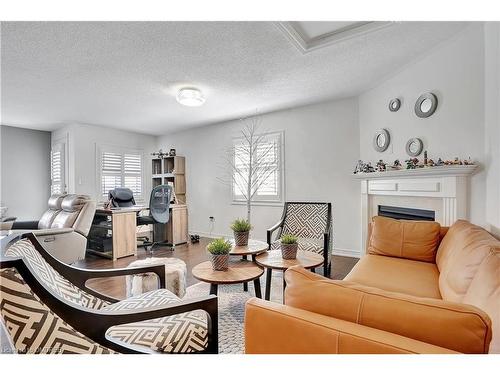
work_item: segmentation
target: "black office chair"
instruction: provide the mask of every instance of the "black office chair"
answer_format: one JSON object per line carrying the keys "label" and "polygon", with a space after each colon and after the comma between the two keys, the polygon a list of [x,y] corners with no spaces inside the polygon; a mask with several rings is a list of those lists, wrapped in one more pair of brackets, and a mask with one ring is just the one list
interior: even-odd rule
{"label": "black office chair", "polygon": [[[165,241],[155,241],[155,232],[165,232],[165,224],[167,224],[170,218],[170,213],[169,211],[172,194],[172,187],[169,185],[161,185],[154,187],[151,193],[149,206],[150,216],[138,216],[138,225],[154,224],[159,230],[153,230],[153,242],[144,244],[147,252],[147,246],[151,246],[149,250],[152,254],[154,246],[159,245],[169,245],[169,243]],[[158,228],[158,226],[162,226],[162,228]],[[171,247],[172,251],[173,247]]]}
{"label": "black office chair", "polygon": [[[108,192],[108,199],[110,203],[111,207],[117,208],[120,207],[131,207],[136,205],[132,190],[128,188],[120,187],[113,189]],[[149,243],[149,237],[145,236],[141,236],[137,239],[143,242],[141,246],[146,247]],[[150,223],[143,223],[142,216],[140,216],[138,211],[136,222],[137,225],[145,225]]]}
{"label": "black office chair", "polygon": [[111,190],[108,193],[108,199],[111,204],[111,207],[130,207],[136,204],[133,194],[132,190],[128,188],[119,187]]}

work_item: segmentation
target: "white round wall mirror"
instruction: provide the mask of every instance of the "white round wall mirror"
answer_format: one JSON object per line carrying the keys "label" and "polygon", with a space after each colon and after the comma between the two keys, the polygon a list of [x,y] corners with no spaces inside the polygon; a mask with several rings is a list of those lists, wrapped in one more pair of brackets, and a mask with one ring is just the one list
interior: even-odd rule
{"label": "white round wall mirror", "polygon": [[436,111],[438,103],[437,97],[432,93],[427,93],[420,96],[417,100],[415,104],[415,112],[418,117],[423,118],[429,117]]}
{"label": "white round wall mirror", "polygon": [[420,155],[423,149],[423,143],[421,139],[417,138],[412,138],[407,141],[406,146],[406,151],[409,156],[415,157]]}
{"label": "white round wall mirror", "polygon": [[398,98],[393,98],[389,103],[389,109],[391,112],[395,112],[399,110],[401,106],[401,100]]}
{"label": "white round wall mirror", "polygon": [[385,129],[381,129],[375,133],[373,140],[373,146],[376,151],[381,152],[385,151],[389,146],[390,142],[390,136],[389,132]]}

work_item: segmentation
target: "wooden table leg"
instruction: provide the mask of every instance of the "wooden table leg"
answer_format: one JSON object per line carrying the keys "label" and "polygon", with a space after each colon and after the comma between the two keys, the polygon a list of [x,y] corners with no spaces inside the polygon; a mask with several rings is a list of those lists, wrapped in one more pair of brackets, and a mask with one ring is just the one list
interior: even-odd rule
{"label": "wooden table leg", "polygon": [[[248,290],[248,284],[249,283],[245,282],[243,284],[243,289],[246,293]],[[247,256],[245,255],[243,256],[242,257],[243,260],[247,260]]]}
{"label": "wooden table leg", "polygon": [[254,281],[255,296],[258,298],[262,298],[261,292],[260,279],[261,278],[256,278]]}
{"label": "wooden table leg", "polygon": [[272,270],[271,268],[267,268],[266,279],[265,296],[265,300],[270,300],[271,278],[272,280]]}
{"label": "wooden table leg", "polygon": [[216,284],[210,284],[210,290],[209,294],[217,295],[218,293],[218,285]]}

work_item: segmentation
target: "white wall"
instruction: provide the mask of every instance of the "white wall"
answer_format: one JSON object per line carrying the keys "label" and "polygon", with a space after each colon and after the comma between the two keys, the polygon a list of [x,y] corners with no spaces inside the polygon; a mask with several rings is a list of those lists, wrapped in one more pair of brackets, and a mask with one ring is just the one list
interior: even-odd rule
{"label": "white wall", "polygon": [[145,167],[144,184],[145,199],[148,200],[151,187],[151,178],[150,153],[155,150],[156,137],[151,135],[147,135],[103,127],[84,124],[71,124],[59,130],[52,132],[52,139],[67,137],[69,142],[67,162],[69,163],[68,192],[90,195],[96,199],[100,199],[100,194],[97,182],[97,167],[96,150],[97,146],[102,144],[125,147],[143,150]]}
{"label": "white wall", "polygon": [[[422,138],[429,157],[435,160],[439,157],[445,159],[470,157],[482,164],[484,169],[471,178],[470,216],[471,221],[480,225],[485,225],[485,158],[484,77],[484,42],[483,23],[478,23],[469,27],[448,41],[438,46],[412,64],[405,67],[383,83],[359,96],[360,153],[363,160],[376,161],[380,159],[392,163],[396,158],[403,162],[408,158],[405,151],[405,144],[410,137]],[[439,104],[436,113],[427,119],[418,118],[414,113],[414,104],[420,94],[431,91],[437,95]],[[376,152],[372,146],[373,135],[379,128],[387,128],[391,134],[392,142],[388,150],[383,153]],[[402,105],[399,111],[394,113],[388,110],[389,100],[396,97],[402,98]]]}
{"label": "white wall", "polygon": [[489,226],[488,230],[500,235],[500,22],[487,22],[485,26],[485,125],[486,165],[487,163],[486,182],[486,221]]}
{"label": "white wall", "polygon": [[[360,224],[360,193],[358,183],[350,178],[353,166],[359,155],[358,104],[356,99],[346,99],[341,101],[321,103],[262,115],[262,130],[283,130],[285,142],[285,200],[327,201],[332,202],[334,222],[334,245],[338,253],[360,252],[358,231]],[[216,221],[211,234],[230,235],[229,223],[236,217],[245,217],[245,206],[231,204],[231,195],[230,188],[218,182],[216,178],[219,174],[223,150],[230,146],[232,137],[238,135],[241,124],[238,120],[189,130],[160,137],[157,147],[166,150],[176,147],[178,155],[186,156],[187,180],[187,199],[189,207],[189,226],[191,233],[208,234],[211,230],[209,216],[214,216]],[[279,220],[283,207],[255,206],[252,210],[253,238],[265,239],[266,229]]]}
{"label": "white wall", "polygon": [[1,205],[8,207],[7,216],[15,216],[20,220],[37,220],[47,208],[47,202],[50,195],[50,132],[5,126],[0,126],[1,150]]}

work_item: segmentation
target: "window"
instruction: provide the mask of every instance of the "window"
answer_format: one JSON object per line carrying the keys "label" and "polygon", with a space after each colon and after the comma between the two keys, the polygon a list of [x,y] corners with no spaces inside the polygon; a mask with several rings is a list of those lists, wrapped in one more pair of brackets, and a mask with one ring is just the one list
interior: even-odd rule
{"label": "window", "polygon": [[252,160],[251,194],[253,194],[252,202],[282,202],[283,198],[283,159],[282,132],[278,133],[271,133],[258,135],[259,141],[251,148],[246,140],[242,138],[234,139],[233,154],[234,159],[233,182],[232,186],[234,202],[241,202],[246,201],[250,168],[250,156]]}
{"label": "window", "polygon": [[50,166],[51,188],[51,194],[61,194],[65,192],[66,188],[65,184],[64,169],[64,143],[58,143],[53,145],[51,150],[50,157]]}
{"label": "window", "polygon": [[142,152],[137,150],[130,150],[107,147],[103,147],[100,151],[100,189],[101,197],[103,201],[107,200],[109,191],[117,187],[126,187],[132,190],[136,201],[143,201],[143,183]]}

